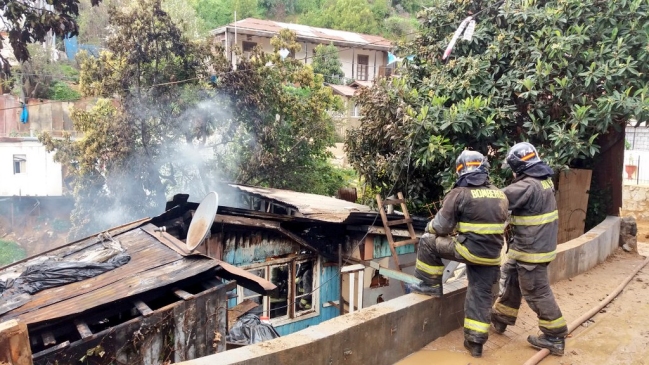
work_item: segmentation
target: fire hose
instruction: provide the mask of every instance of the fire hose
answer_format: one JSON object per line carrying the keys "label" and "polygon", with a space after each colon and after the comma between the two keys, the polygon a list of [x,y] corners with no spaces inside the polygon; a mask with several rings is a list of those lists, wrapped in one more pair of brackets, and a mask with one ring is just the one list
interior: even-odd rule
{"label": "fire hose", "polygon": [[[568,333],[571,333],[582,324],[595,315],[607,305],[616,297],[617,297],[628,284],[637,274],[641,270],[649,263],[649,257],[637,268],[611,293],[599,304],[568,325]],[[548,349],[542,349],[533,356],[523,363],[523,365],[536,365],[550,353]]]}

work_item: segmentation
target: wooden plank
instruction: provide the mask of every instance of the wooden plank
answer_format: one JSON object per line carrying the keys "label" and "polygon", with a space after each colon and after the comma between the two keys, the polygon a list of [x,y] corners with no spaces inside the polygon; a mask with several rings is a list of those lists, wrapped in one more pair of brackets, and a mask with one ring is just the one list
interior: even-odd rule
{"label": "wooden plank", "polygon": [[405,224],[412,223],[412,219],[410,218],[405,218],[407,219],[403,219],[390,221],[386,222],[387,226],[391,226]]}
{"label": "wooden plank", "polygon": [[369,260],[373,259],[374,245],[373,240],[374,242],[374,236],[370,234],[367,234],[365,238],[363,246],[362,255],[361,259],[365,260]]}
{"label": "wooden plank", "polygon": [[401,204],[405,202],[402,198],[398,198],[400,199],[387,199],[382,202],[382,206],[390,205],[394,205]]}
{"label": "wooden plank", "polygon": [[228,323],[227,326],[228,330],[231,329],[238,319],[240,317],[248,312],[253,309],[258,307],[259,304],[249,299],[247,299],[242,302],[231,308],[227,312]]}
{"label": "wooden plank", "polygon": [[15,320],[0,323],[0,350],[0,364],[25,365],[32,365],[32,356],[27,327],[25,323],[22,323]]}
{"label": "wooden plank", "polygon": [[571,169],[560,173],[558,185],[556,191],[557,208],[559,217],[558,239],[558,243],[563,243],[578,237],[584,233],[585,219],[589,196],[588,191],[590,187],[592,172],[591,170]]}
{"label": "wooden plank", "polygon": [[356,265],[345,266],[341,269],[341,273],[347,273],[361,271],[365,269],[365,266],[361,264],[354,264]]}
{"label": "wooden plank", "polygon": [[153,312],[143,301],[139,300],[134,300],[132,302],[138,311],[145,317],[149,316],[153,314]]}
{"label": "wooden plank", "polygon": [[175,295],[179,298],[185,300],[189,300],[194,298],[194,295],[187,292],[181,289],[177,289],[177,288],[173,290],[174,295]]}
{"label": "wooden plank", "polygon": [[47,331],[49,332],[45,332],[42,334],[42,338],[44,346],[50,346],[56,344],[56,340],[51,332]]}
{"label": "wooden plank", "polygon": [[87,324],[83,321],[79,319],[75,319],[74,323],[82,339],[85,338],[92,336],[92,332]]}
{"label": "wooden plank", "polygon": [[[399,269],[400,265],[396,250],[394,246],[394,242],[393,237],[387,224],[387,217],[384,209],[379,208],[379,213],[380,213],[384,227],[386,230],[386,236],[388,240],[390,249],[395,266]],[[383,206],[381,197],[378,193],[376,196],[377,202],[379,207]],[[406,293],[406,288],[405,284],[401,281],[402,290]]]}
{"label": "wooden plank", "polygon": [[394,242],[394,246],[397,247],[399,247],[412,244],[417,244],[419,241],[418,237],[413,239],[403,240]]}

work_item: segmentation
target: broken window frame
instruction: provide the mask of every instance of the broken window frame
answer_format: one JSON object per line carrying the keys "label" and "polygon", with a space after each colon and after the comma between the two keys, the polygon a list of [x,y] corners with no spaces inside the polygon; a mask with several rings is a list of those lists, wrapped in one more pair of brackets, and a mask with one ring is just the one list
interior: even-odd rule
{"label": "broken window frame", "polygon": [[[254,298],[261,297],[261,304],[264,309],[264,315],[268,315],[265,310],[268,300],[268,296],[264,296],[258,293],[254,293],[250,295],[246,295],[246,291],[251,291],[241,286],[237,286],[237,298],[241,299],[237,299],[238,303],[242,302],[247,299],[250,299]],[[267,277],[268,267],[261,267],[259,268],[247,270],[250,273],[254,275],[265,279]],[[262,269],[262,276],[258,275],[253,271],[257,271]]]}
{"label": "broken window frame", "polygon": [[[297,287],[297,277],[294,278],[293,286],[296,292],[294,297],[295,299],[293,303],[295,317],[303,316],[315,312],[315,297],[313,292],[316,291],[317,286],[317,281],[316,277],[317,271],[317,260],[305,260],[300,260],[295,262],[295,269],[296,267],[295,276],[299,272],[297,271],[298,265],[308,262],[312,262],[312,273],[311,292],[302,294],[299,294]],[[298,310],[299,301],[302,298],[308,297],[311,296],[311,308],[302,310]]]}
{"label": "broken window frame", "polygon": [[[290,278],[287,315],[270,319],[270,296],[264,296],[262,312],[264,316],[268,316],[273,325],[277,326],[299,321],[318,316],[320,315],[320,275],[321,259],[314,255],[305,255],[286,259],[279,259],[274,261],[256,264],[242,266],[241,268],[249,272],[256,270],[260,268],[265,268],[265,279],[270,281],[271,268],[284,265],[288,265],[289,271],[289,280]],[[295,291],[295,279],[297,263],[307,262],[305,261],[313,261],[313,278],[312,309],[304,311],[295,311],[295,304],[296,300]],[[238,285],[237,292],[237,305],[244,301],[243,295],[243,288]]]}

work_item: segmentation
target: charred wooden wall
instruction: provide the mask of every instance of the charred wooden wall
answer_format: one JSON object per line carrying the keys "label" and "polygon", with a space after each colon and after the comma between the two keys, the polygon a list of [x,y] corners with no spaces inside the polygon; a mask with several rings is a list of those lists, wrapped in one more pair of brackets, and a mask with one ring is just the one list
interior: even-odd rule
{"label": "charred wooden wall", "polygon": [[106,365],[110,364],[149,365],[166,364],[193,359],[224,351],[227,321],[227,301],[226,292],[231,288],[227,285],[220,285],[197,294],[184,300],[180,300],[158,309],[147,315],[137,317],[128,321],[74,342],[65,342],[53,348],[34,354],[34,365],[65,364],[79,364]]}

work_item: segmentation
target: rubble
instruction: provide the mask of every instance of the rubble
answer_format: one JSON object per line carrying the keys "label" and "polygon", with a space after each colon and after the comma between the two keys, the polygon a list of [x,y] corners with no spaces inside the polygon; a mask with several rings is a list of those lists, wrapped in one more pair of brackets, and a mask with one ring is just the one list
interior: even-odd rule
{"label": "rubble", "polygon": [[634,217],[629,216],[621,219],[620,226],[620,236],[619,243],[622,248],[627,252],[638,253],[637,246],[637,225],[636,221]]}

